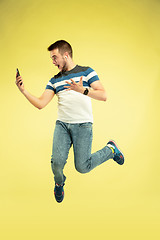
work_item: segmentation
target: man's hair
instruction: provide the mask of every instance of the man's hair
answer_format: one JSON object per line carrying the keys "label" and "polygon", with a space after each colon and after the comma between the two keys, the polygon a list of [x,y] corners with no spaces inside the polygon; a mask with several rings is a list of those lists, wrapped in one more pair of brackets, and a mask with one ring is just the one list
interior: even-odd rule
{"label": "man's hair", "polygon": [[48,51],[51,51],[55,49],[58,49],[61,54],[66,53],[64,52],[68,52],[68,53],[72,59],[72,55],[73,53],[71,45],[66,41],[64,40],[59,40],[49,46],[48,49]]}

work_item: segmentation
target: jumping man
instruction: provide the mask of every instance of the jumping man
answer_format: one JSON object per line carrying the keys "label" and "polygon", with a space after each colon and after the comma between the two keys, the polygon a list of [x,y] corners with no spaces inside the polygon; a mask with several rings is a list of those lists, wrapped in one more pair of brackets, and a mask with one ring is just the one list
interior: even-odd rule
{"label": "jumping man", "polygon": [[62,202],[64,197],[64,186],[66,178],[63,172],[64,167],[66,163],[71,146],[73,145],[74,155],[74,161],[76,170],[81,173],[87,173],[102,163],[110,159],[112,159],[121,165],[124,163],[124,157],[121,151],[119,150],[114,141],[109,141],[105,147],[91,155],[92,135],[92,130],[93,118],[92,113],[91,98],[101,101],[106,101],[107,99],[105,90],[100,81],[96,72],[91,67],[84,67],[74,64],[72,56],[72,48],[70,44],[63,40],[59,40],[48,47],[53,64],[59,69],[59,73],[50,79],[43,94],[38,98],[30,94],[24,87],[23,80],[21,76],[16,75],[16,84],[22,93],[32,105],[39,109],[43,108],[51,101],[55,94],[58,96],[58,117],[56,123],[54,132],[52,154],[51,161],[51,165],[54,176],[55,183],[54,194],[57,202]]}

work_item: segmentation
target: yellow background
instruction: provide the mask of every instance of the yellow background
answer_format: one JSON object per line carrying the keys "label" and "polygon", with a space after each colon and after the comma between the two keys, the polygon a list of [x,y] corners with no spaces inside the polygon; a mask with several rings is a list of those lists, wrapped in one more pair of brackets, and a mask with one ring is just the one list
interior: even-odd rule
{"label": "yellow background", "polygon": [[[159,227],[160,221],[160,174],[159,139],[159,119],[160,55],[160,1],[156,0],[103,0],[67,1],[41,0],[37,1],[31,0],[0,0],[0,69],[1,137],[0,164],[0,236],[2,240],[15,239],[110,239],[160,239]],[[23,78],[26,89],[36,96],[40,96],[49,80],[57,71],[52,64],[47,47],[58,39],[64,39],[70,42],[74,51],[74,61],[80,65],[88,65],[96,70],[107,92],[108,102],[93,101],[94,128],[93,152],[103,147],[109,139],[114,139],[123,151],[126,161],[124,165],[120,166],[111,160],[98,167],[88,174],[82,175],[74,169],[72,148],[64,171],[67,178],[65,189],[65,198],[63,204],[58,204],[53,197],[54,182],[50,166],[53,130],[57,115],[57,101],[56,96],[46,108],[40,111],[33,107],[18,90],[15,84],[15,72],[18,67]]]}

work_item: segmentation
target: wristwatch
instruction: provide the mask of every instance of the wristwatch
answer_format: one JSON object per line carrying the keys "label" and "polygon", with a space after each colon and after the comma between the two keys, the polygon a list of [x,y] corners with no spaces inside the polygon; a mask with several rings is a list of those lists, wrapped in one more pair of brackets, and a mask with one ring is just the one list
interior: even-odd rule
{"label": "wristwatch", "polygon": [[89,91],[87,87],[83,93],[84,95],[88,95]]}

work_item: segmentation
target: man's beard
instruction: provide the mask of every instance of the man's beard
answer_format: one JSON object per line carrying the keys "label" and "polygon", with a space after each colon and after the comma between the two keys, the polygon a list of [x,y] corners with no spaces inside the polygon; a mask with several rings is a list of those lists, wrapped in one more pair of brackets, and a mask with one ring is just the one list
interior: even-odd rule
{"label": "man's beard", "polygon": [[67,71],[67,69],[66,62],[65,62],[61,72],[62,72],[62,73]]}

